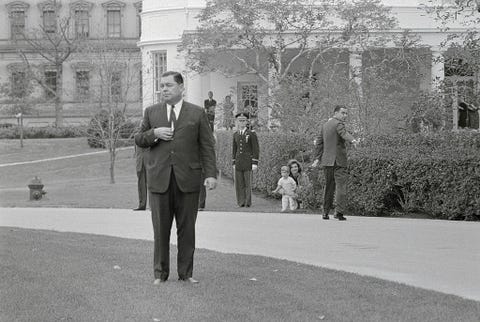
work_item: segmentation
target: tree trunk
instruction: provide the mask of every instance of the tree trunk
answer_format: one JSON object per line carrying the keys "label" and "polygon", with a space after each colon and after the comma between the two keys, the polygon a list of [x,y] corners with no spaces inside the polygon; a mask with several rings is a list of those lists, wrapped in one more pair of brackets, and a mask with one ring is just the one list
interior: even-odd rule
{"label": "tree trunk", "polygon": [[267,109],[268,107],[267,116],[267,128],[269,129],[273,126],[279,125],[277,120],[273,119],[272,112],[278,105],[275,98],[275,95],[279,89],[280,85],[280,76],[277,70],[271,65],[268,71],[267,95]]}
{"label": "tree trunk", "polygon": [[63,107],[59,97],[56,97],[55,100],[55,126],[58,127],[62,127],[63,125]]}
{"label": "tree trunk", "polygon": [[62,94],[62,66],[57,64],[56,69],[56,83],[55,104],[55,126],[58,127],[62,127],[63,125],[63,115]]}
{"label": "tree trunk", "polygon": [[115,172],[114,174],[115,165],[116,153],[115,146],[112,146],[110,141],[109,151],[110,157],[110,182],[111,184],[115,184]]}

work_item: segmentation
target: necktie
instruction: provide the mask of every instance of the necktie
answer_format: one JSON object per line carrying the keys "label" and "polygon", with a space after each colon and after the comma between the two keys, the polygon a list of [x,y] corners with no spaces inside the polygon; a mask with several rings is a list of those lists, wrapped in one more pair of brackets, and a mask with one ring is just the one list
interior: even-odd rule
{"label": "necktie", "polygon": [[173,105],[171,106],[170,117],[171,129],[174,130],[175,128],[176,119],[176,115],[174,110],[175,106]]}

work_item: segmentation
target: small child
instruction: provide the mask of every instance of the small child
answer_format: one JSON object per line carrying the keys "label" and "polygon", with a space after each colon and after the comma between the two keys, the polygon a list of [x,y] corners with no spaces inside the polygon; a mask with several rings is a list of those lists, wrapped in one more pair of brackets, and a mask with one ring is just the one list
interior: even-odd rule
{"label": "small child", "polygon": [[297,186],[293,178],[289,176],[289,166],[281,166],[281,173],[282,177],[279,179],[278,184],[276,189],[271,192],[274,193],[278,193],[282,194],[282,212],[288,211],[287,210],[288,205],[291,211],[297,209],[297,204],[294,198],[295,192]]}

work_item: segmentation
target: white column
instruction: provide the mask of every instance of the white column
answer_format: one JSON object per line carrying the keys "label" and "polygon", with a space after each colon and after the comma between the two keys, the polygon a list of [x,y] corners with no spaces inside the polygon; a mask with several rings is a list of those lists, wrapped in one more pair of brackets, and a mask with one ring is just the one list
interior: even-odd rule
{"label": "white column", "polygon": [[[362,83],[362,50],[351,50],[349,57],[349,78],[354,82],[352,87],[356,87],[360,99],[361,101],[363,96]],[[352,115],[350,118],[350,126],[354,131],[359,132],[362,130],[360,115],[361,114],[359,109],[355,107],[350,107],[350,111]]]}
{"label": "white column", "polygon": [[349,74],[350,78],[354,81],[358,88],[360,96],[362,96],[363,92],[362,91],[362,52],[357,50],[355,50],[350,52],[349,59]]}
{"label": "white column", "polygon": [[432,55],[431,76],[431,89],[438,89],[440,85],[443,81],[445,76],[444,73],[444,59],[442,51],[441,51],[437,48],[432,48]]}

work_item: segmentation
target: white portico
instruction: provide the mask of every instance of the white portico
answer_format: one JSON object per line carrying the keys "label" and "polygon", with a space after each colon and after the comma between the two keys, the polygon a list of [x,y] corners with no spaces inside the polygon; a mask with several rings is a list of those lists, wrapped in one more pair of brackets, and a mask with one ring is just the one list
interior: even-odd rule
{"label": "white portico", "polygon": [[[186,70],[184,57],[176,50],[181,41],[182,34],[186,31],[193,31],[197,26],[196,17],[205,5],[206,0],[144,0],[142,14],[142,34],[139,46],[142,50],[144,91],[143,104],[144,108],[156,101],[158,89],[156,81],[163,71],[170,70],[181,71],[186,77],[186,99],[201,106],[209,90],[214,91],[214,97],[220,104],[226,95],[231,95],[235,106],[241,106],[245,100],[257,95],[258,81],[254,75],[227,77],[218,73],[194,74]],[[420,8],[421,0],[383,0],[384,4],[392,8],[392,13],[398,18],[400,28],[383,32],[400,33],[407,29],[419,36],[422,42],[430,48],[432,57],[442,57],[440,44],[446,38],[447,33],[439,31],[437,22]],[[444,61],[440,60],[433,60],[432,66],[425,66],[427,73],[431,77],[425,77],[421,86],[425,89],[435,86],[438,80],[444,80]],[[357,82],[361,82],[362,58],[362,53],[357,51],[350,51],[350,57],[348,61],[351,70],[356,71],[355,78]],[[450,32],[462,30],[460,24],[451,23]]]}

